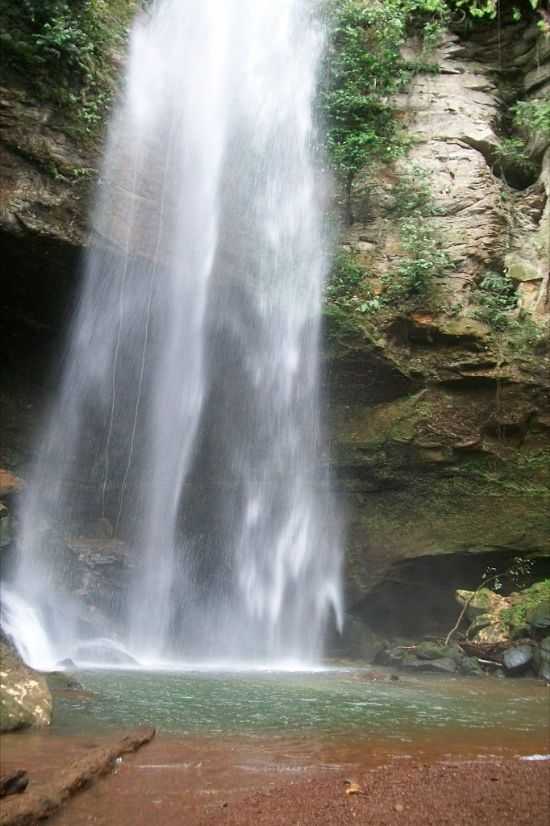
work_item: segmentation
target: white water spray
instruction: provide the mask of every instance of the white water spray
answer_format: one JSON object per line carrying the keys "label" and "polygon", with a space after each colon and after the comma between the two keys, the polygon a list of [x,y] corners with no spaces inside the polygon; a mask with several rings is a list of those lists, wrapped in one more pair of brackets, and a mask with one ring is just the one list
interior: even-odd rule
{"label": "white water spray", "polygon": [[[320,173],[314,162],[313,104],[324,37],[307,0],[160,0],[133,25],[124,93],[111,126],[93,221],[93,245],[88,257],[81,303],[73,325],[65,373],[24,503],[15,589],[35,610],[59,657],[70,656],[91,636],[116,638],[140,660],[233,658],[246,661],[316,661],[328,620],[341,617],[339,535],[327,475],[321,468],[323,441],[319,418],[319,327],[326,259],[321,220]],[[103,606],[99,616],[88,614],[62,535],[81,534],[101,518],[130,549],[132,566],[122,587],[124,599]]]}

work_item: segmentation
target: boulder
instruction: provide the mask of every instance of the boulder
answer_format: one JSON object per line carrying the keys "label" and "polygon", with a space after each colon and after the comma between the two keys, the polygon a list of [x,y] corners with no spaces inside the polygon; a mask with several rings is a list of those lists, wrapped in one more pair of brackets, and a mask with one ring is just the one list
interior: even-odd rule
{"label": "boulder", "polygon": [[493,618],[488,614],[483,613],[478,615],[473,621],[469,627],[467,633],[468,639],[476,639],[479,632],[493,624]]}
{"label": "boulder", "polygon": [[476,657],[469,657],[465,656],[459,661],[458,666],[460,673],[466,676],[483,676],[485,672],[484,671]]}
{"label": "boulder", "polygon": [[533,646],[527,643],[521,645],[515,646],[506,650],[503,656],[503,662],[505,670],[509,674],[516,675],[526,672],[532,664],[534,655]]}
{"label": "boulder", "polygon": [[5,643],[0,642],[0,731],[5,732],[33,726],[46,726],[50,724],[52,713],[52,698],[45,677],[25,665],[15,650]]}
{"label": "boulder", "polygon": [[77,666],[71,658],[65,658],[56,663],[59,667],[65,670],[76,670]]}
{"label": "boulder", "polygon": [[23,481],[12,473],[5,469],[0,469],[0,500],[21,492],[23,488]]}
{"label": "boulder", "polygon": [[4,547],[10,544],[11,540],[11,534],[9,512],[6,506],[0,502],[0,548]]}
{"label": "boulder", "polygon": [[457,672],[457,664],[451,657],[444,657],[436,659],[427,660],[420,659],[414,656],[408,655],[400,662],[400,668],[407,670],[415,671],[423,673],[442,673],[453,674]]}
{"label": "boulder", "polygon": [[53,671],[45,674],[48,686],[52,692],[59,691],[80,691],[84,688],[77,679],[63,671]]}
{"label": "boulder", "polygon": [[23,793],[28,786],[29,780],[28,773],[24,770],[19,769],[0,776],[0,798],[6,797],[10,795]]}
{"label": "boulder", "polygon": [[531,630],[537,632],[545,632],[550,630],[550,601],[544,601],[535,606],[527,612],[526,618]]}
{"label": "boulder", "polygon": [[454,646],[446,646],[436,643],[428,641],[425,641],[418,644],[415,651],[417,658],[424,660],[435,660],[447,657],[453,658],[457,652],[457,648]]}
{"label": "boulder", "polygon": [[101,663],[106,665],[119,666],[136,666],[140,664],[134,657],[113,641],[105,639],[81,644],[74,652],[74,657],[82,662],[95,663]]}
{"label": "boulder", "polygon": [[455,660],[450,657],[441,658],[429,661],[430,670],[436,673],[447,673],[449,674],[456,673],[458,669]]}
{"label": "boulder", "polygon": [[466,616],[471,622],[482,615],[493,615],[503,608],[507,604],[505,599],[487,588],[482,588],[476,593],[466,590],[457,590],[456,595],[457,601],[462,605],[468,604],[466,611]]}

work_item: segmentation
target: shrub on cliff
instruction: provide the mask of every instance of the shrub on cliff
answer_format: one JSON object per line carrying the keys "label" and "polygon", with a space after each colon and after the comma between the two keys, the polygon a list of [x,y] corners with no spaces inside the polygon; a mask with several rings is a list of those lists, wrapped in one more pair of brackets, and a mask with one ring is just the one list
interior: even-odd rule
{"label": "shrub on cliff", "polygon": [[100,122],[109,103],[114,86],[117,70],[114,54],[124,41],[131,16],[137,5],[136,0],[0,0],[0,40],[4,57],[4,70],[16,75],[41,99],[55,103],[74,113],[89,131]]}

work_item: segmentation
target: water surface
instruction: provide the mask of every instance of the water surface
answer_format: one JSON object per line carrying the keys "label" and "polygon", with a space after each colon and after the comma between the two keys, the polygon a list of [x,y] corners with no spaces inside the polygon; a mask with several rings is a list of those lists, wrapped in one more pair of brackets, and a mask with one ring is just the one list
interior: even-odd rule
{"label": "water surface", "polygon": [[166,733],[192,735],[294,736],[343,736],[357,738],[381,737],[406,743],[433,732],[464,731],[493,731],[497,743],[499,736],[514,732],[535,737],[548,731],[549,694],[545,687],[534,681],[424,677],[403,677],[393,682],[388,674],[361,669],[335,670],[312,672],[187,672],[169,673],[130,671],[92,670],[79,673],[78,678],[90,696],[57,698],[53,731],[63,733],[118,728],[147,723]]}

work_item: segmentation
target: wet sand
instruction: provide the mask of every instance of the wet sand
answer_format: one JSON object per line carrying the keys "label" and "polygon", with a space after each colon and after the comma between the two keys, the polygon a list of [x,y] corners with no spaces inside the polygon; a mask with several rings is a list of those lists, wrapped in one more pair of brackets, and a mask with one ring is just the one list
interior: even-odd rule
{"label": "wet sand", "polygon": [[[261,826],[364,823],[373,826],[385,824],[480,824],[546,826],[550,823],[550,763],[520,761],[520,755],[550,752],[549,732],[547,728],[536,734],[487,731],[433,732],[394,742],[382,737],[361,741],[347,737],[250,737],[244,738],[159,736],[135,755],[124,759],[114,772],[66,804],[61,812],[47,822],[55,826],[124,826],[234,824]],[[27,768],[33,784],[46,783],[61,768],[93,748],[115,740],[119,733],[92,737],[33,734],[5,736],[1,751],[2,769]],[[360,793],[350,794],[348,780],[357,785]]]}

